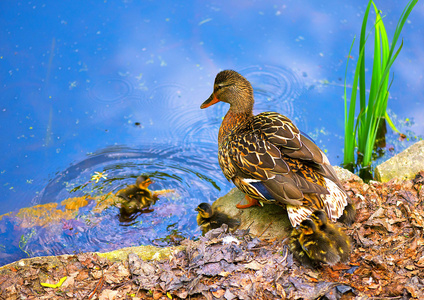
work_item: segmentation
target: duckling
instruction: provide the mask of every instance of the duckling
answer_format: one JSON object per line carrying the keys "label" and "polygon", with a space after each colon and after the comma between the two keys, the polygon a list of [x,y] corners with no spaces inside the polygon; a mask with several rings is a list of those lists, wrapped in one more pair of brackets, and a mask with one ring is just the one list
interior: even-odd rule
{"label": "duckling", "polygon": [[313,212],[310,217],[319,229],[321,231],[325,233],[328,238],[334,242],[337,251],[340,257],[340,261],[343,262],[348,261],[351,247],[350,239],[346,234],[343,229],[335,224],[331,224],[328,220],[327,216],[325,212],[321,210],[316,210],[318,211]]}
{"label": "duckling", "polygon": [[130,185],[123,189],[119,190],[116,194],[116,196],[122,199],[121,204],[120,212],[122,219],[126,219],[131,215],[135,213],[149,208],[150,206],[155,204],[159,196],[168,193],[175,191],[167,189],[165,190],[151,191],[148,189],[149,185],[153,183],[149,177],[144,175],[138,176],[134,185]]}
{"label": "duckling", "polygon": [[151,192],[148,187],[152,182],[150,178],[143,175],[137,177],[135,185],[130,185],[127,187],[118,191],[116,194],[116,196],[126,200],[121,202],[121,214],[130,215],[145,208],[147,208],[156,203],[158,197]]}
{"label": "duckling", "polygon": [[303,249],[302,246],[299,241],[299,238],[302,232],[299,226],[295,228],[294,227],[288,240],[288,242],[289,248],[293,255],[303,266],[311,268],[315,267],[318,264],[312,260]]}
{"label": "duckling", "polygon": [[227,224],[230,229],[236,228],[240,223],[236,220],[231,218],[227,215],[212,208],[211,204],[205,203],[200,203],[194,210],[198,212],[197,219],[197,223],[201,228],[203,236],[207,232],[212,229],[220,228],[222,224]]}
{"label": "duckling", "polygon": [[228,103],[230,107],[223,120],[219,130],[218,139],[218,158],[219,164],[226,178],[245,194],[247,204],[238,203],[237,208],[244,208],[264,203],[276,204],[286,208],[292,226],[296,227],[314,211],[324,209],[332,222],[341,218],[347,224],[351,223],[355,215],[355,209],[324,152],[306,134],[302,133],[290,119],[276,112],[262,112],[257,115],[253,115],[254,97],[253,88],[248,80],[234,70],[225,70],[218,73],[215,79],[213,92],[208,99],[201,104],[200,108],[203,109],[220,102]]}
{"label": "duckling", "polygon": [[298,231],[300,232],[299,235],[298,240],[302,249],[307,255],[310,259],[316,262],[320,262],[330,264],[328,265],[333,265],[340,261],[340,257],[334,243],[323,231],[319,230],[316,225],[313,221],[309,219],[305,219],[300,223]]}

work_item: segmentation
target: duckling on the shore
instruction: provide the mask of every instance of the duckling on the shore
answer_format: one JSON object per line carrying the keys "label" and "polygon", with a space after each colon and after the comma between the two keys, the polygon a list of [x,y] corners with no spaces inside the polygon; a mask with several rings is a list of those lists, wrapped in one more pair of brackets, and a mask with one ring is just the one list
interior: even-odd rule
{"label": "duckling on the shore", "polygon": [[337,250],[335,243],[328,237],[326,233],[320,230],[312,220],[307,219],[302,221],[298,227],[299,235],[298,240],[302,249],[306,254],[312,261],[317,262],[326,263],[330,265],[333,265],[340,261],[340,256]]}
{"label": "duckling on the shore", "polygon": [[220,228],[223,224],[227,224],[230,229],[236,228],[240,223],[236,220],[231,218],[224,213],[220,212],[213,208],[210,204],[206,203],[201,203],[194,209],[198,212],[197,219],[197,223],[201,228],[203,236],[207,232],[212,229]]}
{"label": "duckling on the shore", "polygon": [[326,213],[321,210],[319,210],[312,213],[310,217],[317,226],[319,230],[323,232],[329,239],[333,241],[336,247],[338,253],[340,257],[340,261],[344,262],[348,260],[351,248],[351,244],[350,239],[344,231],[344,229],[340,227],[336,224],[331,224],[328,220]]}

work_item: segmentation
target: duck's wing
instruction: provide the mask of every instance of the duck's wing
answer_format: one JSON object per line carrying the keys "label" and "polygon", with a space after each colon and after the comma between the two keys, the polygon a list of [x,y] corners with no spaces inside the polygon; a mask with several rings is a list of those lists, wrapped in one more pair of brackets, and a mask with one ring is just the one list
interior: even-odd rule
{"label": "duck's wing", "polygon": [[[293,178],[288,165],[282,158],[280,152],[276,146],[266,140],[264,136],[259,136],[250,128],[246,128],[231,137],[228,143],[220,147],[219,161],[222,169],[226,177],[234,182],[237,187],[247,194],[255,198],[259,198],[263,197],[270,200],[273,199],[285,204],[289,204],[300,205],[303,198],[303,193],[299,188],[298,184]],[[266,189],[266,194],[262,192]]]}
{"label": "duck's wing", "polygon": [[[301,133],[299,129],[292,123],[290,119],[280,114],[273,112],[265,112],[255,116],[252,126],[257,134],[263,134],[270,143],[277,147],[281,154],[282,159],[288,164],[290,169],[296,175],[291,177],[296,181],[299,188],[304,194],[317,194],[322,202],[329,217],[333,221],[337,220],[342,214],[347,204],[351,202],[328,159],[316,144],[306,135]],[[306,211],[298,216],[307,214],[310,211]],[[300,208],[292,208],[296,211]],[[309,204],[305,207],[311,207]]]}
{"label": "duck's wing", "polygon": [[279,148],[282,154],[294,159],[298,159],[312,162],[321,166],[325,160],[325,156],[321,150],[307,136],[302,134],[298,128],[294,125],[290,119],[276,112],[266,112],[256,115],[253,122],[253,127],[255,131],[258,131],[263,133],[268,141]]}
{"label": "duck's wing", "polygon": [[[256,115],[252,123],[255,135],[261,136],[268,142],[277,148],[280,153],[280,156],[286,163],[293,172],[292,177],[302,192],[307,193],[328,194],[323,178],[324,177],[334,178],[334,174],[327,171],[327,164],[328,160],[325,155],[314,142],[300,132],[298,128],[293,124],[289,118],[275,112],[266,112]],[[332,166],[328,163],[329,168],[332,170]]]}
{"label": "duck's wing", "polygon": [[[304,193],[319,193],[323,194],[328,193],[325,187],[319,185],[299,173],[292,172],[288,163],[282,156],[280,148],[276,145],[260,130],[260,126],[256,129],[251,125],[256,123],[254,118],[254,121],[238,129],[225,144],[221,145],[219,158],[222,169],[226,177],[231,180],[245,193],[255,198],[264,198],[268,200],[274,200],[282,204],[286,204],[300,206],[304,197]],[[275,136],[274,141],[279,138],[278,132],[282,135],[291,129],[284,128],[272,135],[268,129],[268,136]],[[291,133],[284,135],[287,139],[287,145],[294,145],[288,139],[293,136]],[[265,117],[264,119],[265,123],[269,124]],[[293,124],[293,129],[297,129]]]}
{"label": "duck's wing", "polygon": [[283,156],[302,161],[309,164],[315,172],[329,179],[335,183],[341,188],[343,188],[338,178],[327,157],[308,135],[302,132],[294,125],[290,119],[276,112],[266,112],[256,115],[253,122],[254,130],[262,132],[266,137],[268,141],[277,146]]}

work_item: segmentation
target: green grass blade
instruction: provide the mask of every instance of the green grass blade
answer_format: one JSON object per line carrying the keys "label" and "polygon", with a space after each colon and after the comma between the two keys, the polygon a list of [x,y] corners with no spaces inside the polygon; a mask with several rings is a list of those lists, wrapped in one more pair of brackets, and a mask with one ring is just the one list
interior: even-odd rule
{"label": "green grass blade", "polygon": [[355,114],[356,104],[356,95],[355,99],[351,98],[351,102],[349,106],[349,110],[348,111],[346,88],[346,81],[348,69],[349,57],[350,59],[352,49],[355,41],[355,36],[354,38],[349,51],[348,58],[346,64],[345,76],[344,85],[344,93],[345,115],[345,129],[344,152],[344,166],[353,165],[355,161],[354,155],[355,143],[355,137],[356,135],[353,129],[354,125]]}
{"label": "green grass blade", "polygon": [[[374,2],[370,0],[365,11],[361,29],[361,33],[359,41],[359,57],[356,65],[349,107],[347,102],[346,85],[348,63],[347,61],[344,86],[345,116],[345,152],[344,165],[353,164],[355,145],[355,140],[358,151],[362,153],[362,167],[370,166],[379,124],[384,116],[389,125],[394,131],[399,133],[387,113],[387,107],[390,89],[393,79],[389,83],[390,69],[403,46],[403,40],[400,46],[396,50],[396,45],[404,25],[411,12],[418,0],[411,0],[404,9],[399,19],[391,44],[389,42],[381,14]],[[369,96],[367,102],[366,95],[365,54],[365,46],[368,36],[366,33],[366,29],[371,3],[376,14],[373,32],[374,32],[374,54]],[[355,121],[356,104],[358,92],[359,94],[359,113]],[[349,57],[351,52],[353,43],[352,44],[349,53]]]}
{"label": "green grass blade", "polygon": [[395,46],[405,23],[415,5],[417,4],[418,0],[410,0],[407,5],[403,11],[401,15],[400,19],[398,23],[392,40],[392,46],[390,50],[389,56],[390,58],[392,54]]}
{"label": "green grass blade", "polygon": [[[372,0],[370,0],[365,11],[361,29],[361,33],[359,43],[359,52],[362,53],[363,58],[360,65],[359,66],[359,84],[360,106],[360,110],[364,110],[366,106],[366,86],[365,82],[366,78],[365,73],[365,51],[362,50],[365,49],[366,39],[366,29],[368,18],[369,13],[372,2]],[[361,132],[361,127],[359,129]]]}
{"label": "green grass blade", "polygon": [[385,114],[385,118],[387,122],[387,123],[391,128],[393,131],[399,134],[401,134],[400,132],[394,124],[391,119],[386,110]]}

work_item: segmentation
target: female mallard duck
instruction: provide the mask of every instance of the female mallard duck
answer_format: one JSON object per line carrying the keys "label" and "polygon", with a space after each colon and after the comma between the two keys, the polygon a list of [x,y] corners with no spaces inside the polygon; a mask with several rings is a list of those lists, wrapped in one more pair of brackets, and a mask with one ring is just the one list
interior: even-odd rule
{"label": "female mallard duck", "polygon": [[220,228],[223,224],[227,224],[230,229],[233,229],[239,225],[239,222],[236,220],[231,218],[227,215],[214,209],[210,204],[206,203],[200,203],[195,209],[198,213],[197,219],[197,223],[201,228],[203,236],[207,232],[212,229]]}
{"label": "female mallard duck", "polygon": [[231,181],[246,195],[247,205],[238,204],[238,208],[244,208],[264,202],[286,206],[292,226],[297,226],[315,210],[324,209],[332,221],[339,219],[344,222],[349,223],[353,222],[355,210],[328,160],[326,156],[312,140],[302,133],[298,129],[288,118],[275,112],[266,112],[253,116],[253,109],[254,100],[252,85],[242,76],[233,70],[225,70],[216,75],[213,94],[202,104],[200,108],[206,108],[220,101],[229,103],[230,107],[221,124],[218,137],[219,151],[218,157],[220,166],[226,178]]}
{"label": "female mallard duck", "polygon": [[298,229],[299,235],[298,240],[300,244],[301,248],[312,261],[313,262],[319,262],[326,263],[331,265],[335,264],[340,261],[340,257],[335,244],[327,235],[327,234],[319,229],[313,221],[309,219],[305,219],[299,224]]}
{"label": "female mallard duck", "polygon": [[348,260],[350,252],[351,246],[350,240],[342,228],[334,224],[329,223],[326,215],[324,211],[320,210],[312,213],[310,217],[318,228],[321,231],[331,240],[334,242],[337,252],[340,257],[340,261],[344,262]]}

